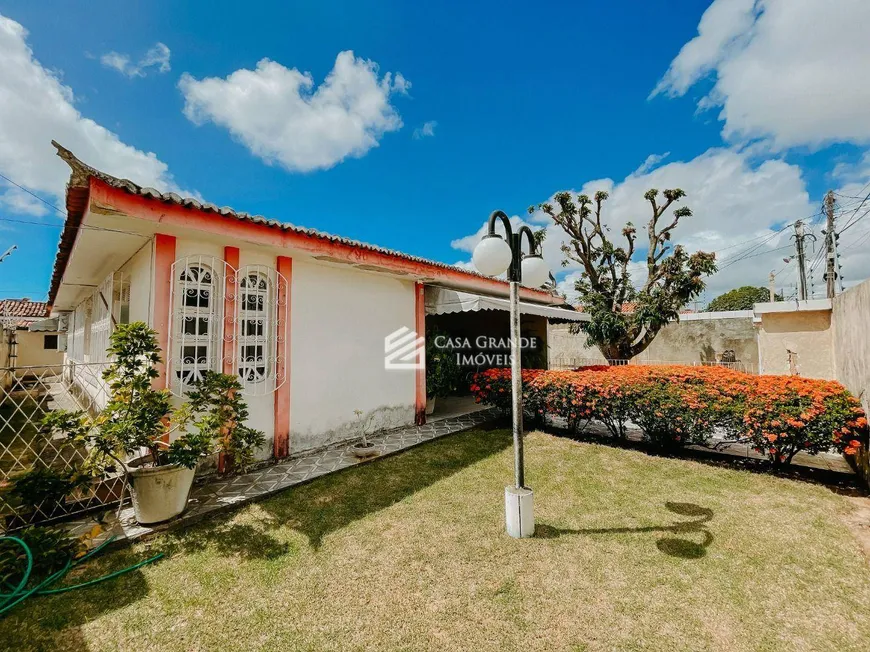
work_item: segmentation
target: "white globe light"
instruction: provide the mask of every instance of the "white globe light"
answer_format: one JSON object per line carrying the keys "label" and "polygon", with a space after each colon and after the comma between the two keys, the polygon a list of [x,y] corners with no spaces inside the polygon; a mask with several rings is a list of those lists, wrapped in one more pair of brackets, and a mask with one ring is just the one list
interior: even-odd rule
{"label": "white globe light", "polygon": [[474,265],[478,271],[485,275],[492,276],[497,276],[505,272],[508,268],[512,259],[512,255],[510,247],[505,240],[498,236],[485,236],[474,249],[472,259]]}
{"label": "white globe light", "polygon": [[549,278],[550,271],[547,265],[541,256],[537,255],[528,255],[523,258],[521,265],[522,284],[528,287],[539,287],[545,284]]}

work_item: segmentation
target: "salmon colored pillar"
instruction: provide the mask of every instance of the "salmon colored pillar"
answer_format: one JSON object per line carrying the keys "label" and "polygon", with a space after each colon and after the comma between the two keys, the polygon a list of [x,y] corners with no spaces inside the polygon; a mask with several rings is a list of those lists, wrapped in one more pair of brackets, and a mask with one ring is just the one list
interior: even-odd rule
{"label": "salmon colored pillar", "polygon": [[[224,374],[235,375],[235,359],[236,353],[234,349],[236,340],[233,336],[235,326],[237,281],[237,274],[240,262],[240,251],[238,247],[226,246],[224,250],[224,260],[226,264],[224,271],[224,285],[223,328],[222,369]],[[227,461],[225,453],[221,453],[218,457],[218,472],[223,473],[227,471]]]}
{"label": "salmon colored pillar", "polygon": [[157,365],[158,376],[154,384],[156,388],[165,388],[169,386],[169,380],[166,373],[166,361],[171,354],[169,325],[171,306],[172,266],[176,258],[176,237],[159,233],[155,235],[154,276],[154,292],[153,327],[157,332],[158,343],[161,350],[161,356],[164,361]]}
{"label": "salmon colored pillar", "polygon": [[286,282],[278,282],[278,318],[276,324],[277,349],[276,368],[276,383],[280,384],[274,395],[274,438],[273,455],[277,460],[290,454],[290,424],[291,384],[290,370],[291,334],[290,330],[292,275],[292,259],[288,257],[278,256],[276,266],[278,272]]}
{"label": "salmon colored pillar", "polygon": [[227,246],[224,250],[224,261],[231,269],[225,268],[225,278],[223,318],[223,349],[222,353],[223,363],[223,373],[232,375],[235,371],[234,364],[235,354],[234,347],[235,343],[234,332],[236,312],[236,278],[239,267],[240,255],[240,248]]}
{"label": "salmon colored pillar", "polygon": [[[426,424],[426,382],[425,359],[425,346],[418,351],[415,385],[416,394],[415,407],[415,424],[420,425]],[[415,286],[415,331],[419,337],[425,337],[425,293],[423,283],[417,282]]]}

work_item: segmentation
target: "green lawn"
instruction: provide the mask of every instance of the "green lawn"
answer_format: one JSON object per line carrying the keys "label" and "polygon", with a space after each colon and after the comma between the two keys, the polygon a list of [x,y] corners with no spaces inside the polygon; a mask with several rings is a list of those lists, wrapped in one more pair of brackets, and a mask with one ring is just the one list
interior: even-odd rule
{"label": "green lawn", "polygon": [[527,440],[527,480],[535,490],[538,538],[517,541],[503,533],[503,485],[513,476],[509,432],[477,430],[441,439],[401,454],[325,477],[230,515],[102,557],[75,578],[81,579],[128,565],[155,550],[167,551],[165,560],[103,585],[49,598],[37,598],[0,622],[0,648],[23,650],[500,650],[867,650],[870,646],[870,567],[844,520],[854,505],[822,486],[531,433]]}

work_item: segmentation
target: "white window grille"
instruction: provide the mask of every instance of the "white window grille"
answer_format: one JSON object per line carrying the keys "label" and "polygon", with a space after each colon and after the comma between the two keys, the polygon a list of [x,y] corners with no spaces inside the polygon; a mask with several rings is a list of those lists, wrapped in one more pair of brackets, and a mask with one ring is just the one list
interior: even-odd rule
{"label": "white window grille", "polygon": [[110,337],[118,323],[126,323],[129,319],[129,278],[124,272],[115,272],[107,277],[96,290],[90,300],[92,308],[88,346],[89,362],[106,362],[109,358],[107,352],[110,342]]}
{"label": "white window grille", "polygon": [[246,394],[265,395],[273,392],[285,382],[286,341],[283,335],[287,317],[287,280],[274,269],[261,265],[248,265],[237,271],[223,260],[202,256],[189,256],[179,260],[173,265],[172,316],[169,375],[173,392],[182,395],[201,379],[205,370],[221,371],[228,368],[238,375]]}
{"label": "white window grille", "polygon": [[264,395],[272,392],[283,384],[286,376],[283,370],[283,362],[286,356],[286,343],[283,335],[287,309],[286,300],[287,281],[275,269],[261,265],[247,265],[238,272],[237,333],[237,371],[246,394]]}
{"label": "white window grille", "polygon": [[224,329],[223,319],[225,298],[233,299],[233,294],[225,295],[225,283],[234,282],[233,268],[222,261],[213,257],[195,255],[177,260],[172,267],[172,293],[173,309],[171,313],[171,355],[167,356],[170,385],[174,393],[182,395],[201,379],[206,370],[221,371],[223,364],[223,346],[224,330],[232,340],[232,328]]}
{"label": "white window grille", "polygon": [[91,300],[92,309],[91,314],[90,336],[88,344],[88,361],[93,362],[103,362],[107,360],[106,350],[109,345],[109,337],[112,331],[111,313],[109,309],[109,303],[111,296],[112,279],[110,275],[97,289]]}
{"label": "white window grille", "polygon": [[69,358],[77,362],[86,362],[90,349],[90,330],[91,308],[91,297],[80,303],[75,309],[73,316],[73,328],[69,346]]}
{"label": "white window grille", "polygon": [[81,302],[75,309],[72,315],[72,321],[68,341],[68,356],[72,361],[80,362],[84,362],[84,337],[86,330],[85,302]]}
{"label": "white window grille", "polygon": [[112,318],[115,325],[120,324],[127,324],[130,320],[130,276],[122,272],[118,272],[113,275],[112,295]]}

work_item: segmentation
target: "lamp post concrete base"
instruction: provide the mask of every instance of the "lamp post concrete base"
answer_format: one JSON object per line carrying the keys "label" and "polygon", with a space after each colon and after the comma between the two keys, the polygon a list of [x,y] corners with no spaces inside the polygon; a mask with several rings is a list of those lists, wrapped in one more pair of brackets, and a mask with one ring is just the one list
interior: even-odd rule
{"label": "lamp post concrete base", "polygon": [[530,488],[505,487],[505,509],[507,534],[514,538],[525,538],[533,536],[535,527],[534,516],[533,493]]}

